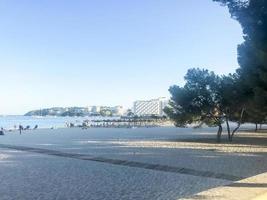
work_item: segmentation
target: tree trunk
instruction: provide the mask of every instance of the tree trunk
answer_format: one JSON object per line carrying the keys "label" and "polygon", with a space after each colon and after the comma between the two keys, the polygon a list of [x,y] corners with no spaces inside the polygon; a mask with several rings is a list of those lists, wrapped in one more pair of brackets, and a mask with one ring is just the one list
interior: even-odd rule
{"label": "tree trunk", "polygon": [[217,141],[218,143],[221,142],[222,129],[222,125],[221,124],[217,125],[219,126],[217,134]]}
{"label": "tree trunk", "polygon": [[238,125],[237,126],[232,132],[230,140],[231,142],[233,139],[233,137],[236,131],[240,128],[243,116],[245,110],[246,109],[242,108],[239,121],[238,120]]}
{"label": "tree trunk", "polygon": [[258,130],[258,124],[256,122],[255,127],[255,132],[259,131]]}
{"label": "tree trunk", "polygon": [[231,138],[231,132],[229,122],[228,117],[226,117],[226,122],[228,135],[228,139],[230,142]]}

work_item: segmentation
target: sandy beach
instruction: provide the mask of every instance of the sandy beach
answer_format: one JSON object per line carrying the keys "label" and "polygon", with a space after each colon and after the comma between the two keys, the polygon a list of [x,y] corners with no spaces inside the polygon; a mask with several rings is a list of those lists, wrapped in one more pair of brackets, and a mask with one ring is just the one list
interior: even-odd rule
{"label": "sandy beach", "polygon": [[230,184],[236,181],[267,172],[267,133],[259,133],[239,132],[232,143],[227,142],[226,137],[220,145],[215,142],[216,129],[210,128],[195,129],[159,128],[113,129],[100,128],[83,130],[78,128],[71,129],[57,129],[53,130],[45,129],[25,131],[21,135],[17,132],[12,132],[0,137],[0,175],[1,185],[0,189],[1,199],[124,199],[175,199],[184,198],[209,189]]}

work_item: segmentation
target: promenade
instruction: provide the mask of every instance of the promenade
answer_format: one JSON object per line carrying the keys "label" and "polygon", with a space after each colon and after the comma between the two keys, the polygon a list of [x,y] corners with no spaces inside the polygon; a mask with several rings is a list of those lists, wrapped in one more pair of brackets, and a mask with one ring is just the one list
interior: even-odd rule
{"label": "promenade", "polygon": [[[141,128],[135,129],[108,129],[102,128],[82,130],[77,128],[65,129],[27,131],[20,135],[16,133],[8,133],[0,139],[0,175],[1,185],[0,189],[1,199],[7,200],[18,199],[101,199],[168,199],[172,200],[196,198],[203,197],[202,193],[217,190],[234,184],[236,189],[244,189],[241,184],[235,184],[247,180],[257,180],[250,177],[258,176],[267,172],[267,135],[263,133],[250,133],[242,132],[238,134],[233,143],[226,143],[214,144],[216,129]],[[266,177],[251,188],[260,187],[261,192],[255,193],[255,197],[265,189]],[[220,189],[220,193],[228,190]],[[215,199],[209,196],[205,199]]]}

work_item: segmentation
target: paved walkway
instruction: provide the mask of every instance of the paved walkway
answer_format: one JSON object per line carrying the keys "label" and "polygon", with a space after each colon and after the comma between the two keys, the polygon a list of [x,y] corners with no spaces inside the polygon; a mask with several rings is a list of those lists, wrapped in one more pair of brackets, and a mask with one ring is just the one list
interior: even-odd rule
{"label": "paved walkway", "polygon": [[146,169],[85,160],[29,152],[10,149],[0,149],[0,178],[1,182],[0,193],[0,200],[96,200],[152,200],[175,200],[205,190],[222,185],[229,184],[231,181],[174,173]]}
{"label": "paved walkway", "polygon": [[229,185],[216,188],[205,191],[192,196],[187,198],[183,198],[182,200],[236,200],[267,200],[267,173],[265,173],[245,179],[242,180]]}
{"label": "paved walkway", "polygon": [[192,169],[179,167],[175,167],[166,165],[153,164],[123,160],[116,159],[112,159],[100,157],[96,157],[89,155],[73,153],[69,153],[58,151],[46,149],[36,148],[21,146],[8,145],[0,144],[0,148],[6,148],[15,150],[24,151],[42,154],[50,155],[55,156],[72,158],[76,159],[92,161],[106,163],[116,165],[126,166],[130,167],[148,169],[157,171],[161,171],[174,173],[190,175],[211,178],[221,179],[231,181],[235,181],[243,179],[242,177],[235,176],[227,174],[221,173],[217,173],[206,171],[200,171]]}
{"label": "paved walkway", "polygon": [[32,200],[77,199],[104,200],[137,199],[148,200],[152,199],[161,200],[177,200],[182,198],[193,199],[220,200],[224,199],[235,200],[250,200],[254,198],[265,198],[264,194],[266,186],[266,178],[264,174],[267,170],[267,135],[262,133],[239,133],[232,143],[225,142],[220,144],[214,143],[214,129],[186,129],[156,128],[154,129],[92,129],[87,130],[75,129],[63,129],[28,131],[21,135],[17,133],[10,133],[0,138],[0,180],[2,180],[0,190],[0,200],[9,200],[23,199]]}

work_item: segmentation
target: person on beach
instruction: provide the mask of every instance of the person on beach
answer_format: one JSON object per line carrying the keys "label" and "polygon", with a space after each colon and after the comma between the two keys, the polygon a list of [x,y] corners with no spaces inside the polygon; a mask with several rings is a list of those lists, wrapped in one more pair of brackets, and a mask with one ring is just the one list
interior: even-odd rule
{"label": "person on beach", "polygon": [[20,125],[19,126],[20,135],[22,133],[23,127],[24,126]]}
{"label": "person on beach", "polygon": [[30,128],[30,126],[28,125],[23,129],[25,130],[29,130]]}
{"label": "person on beach", "polygon": [[4,128],[2,127],[1,126],[0,135],[4,135]]}

